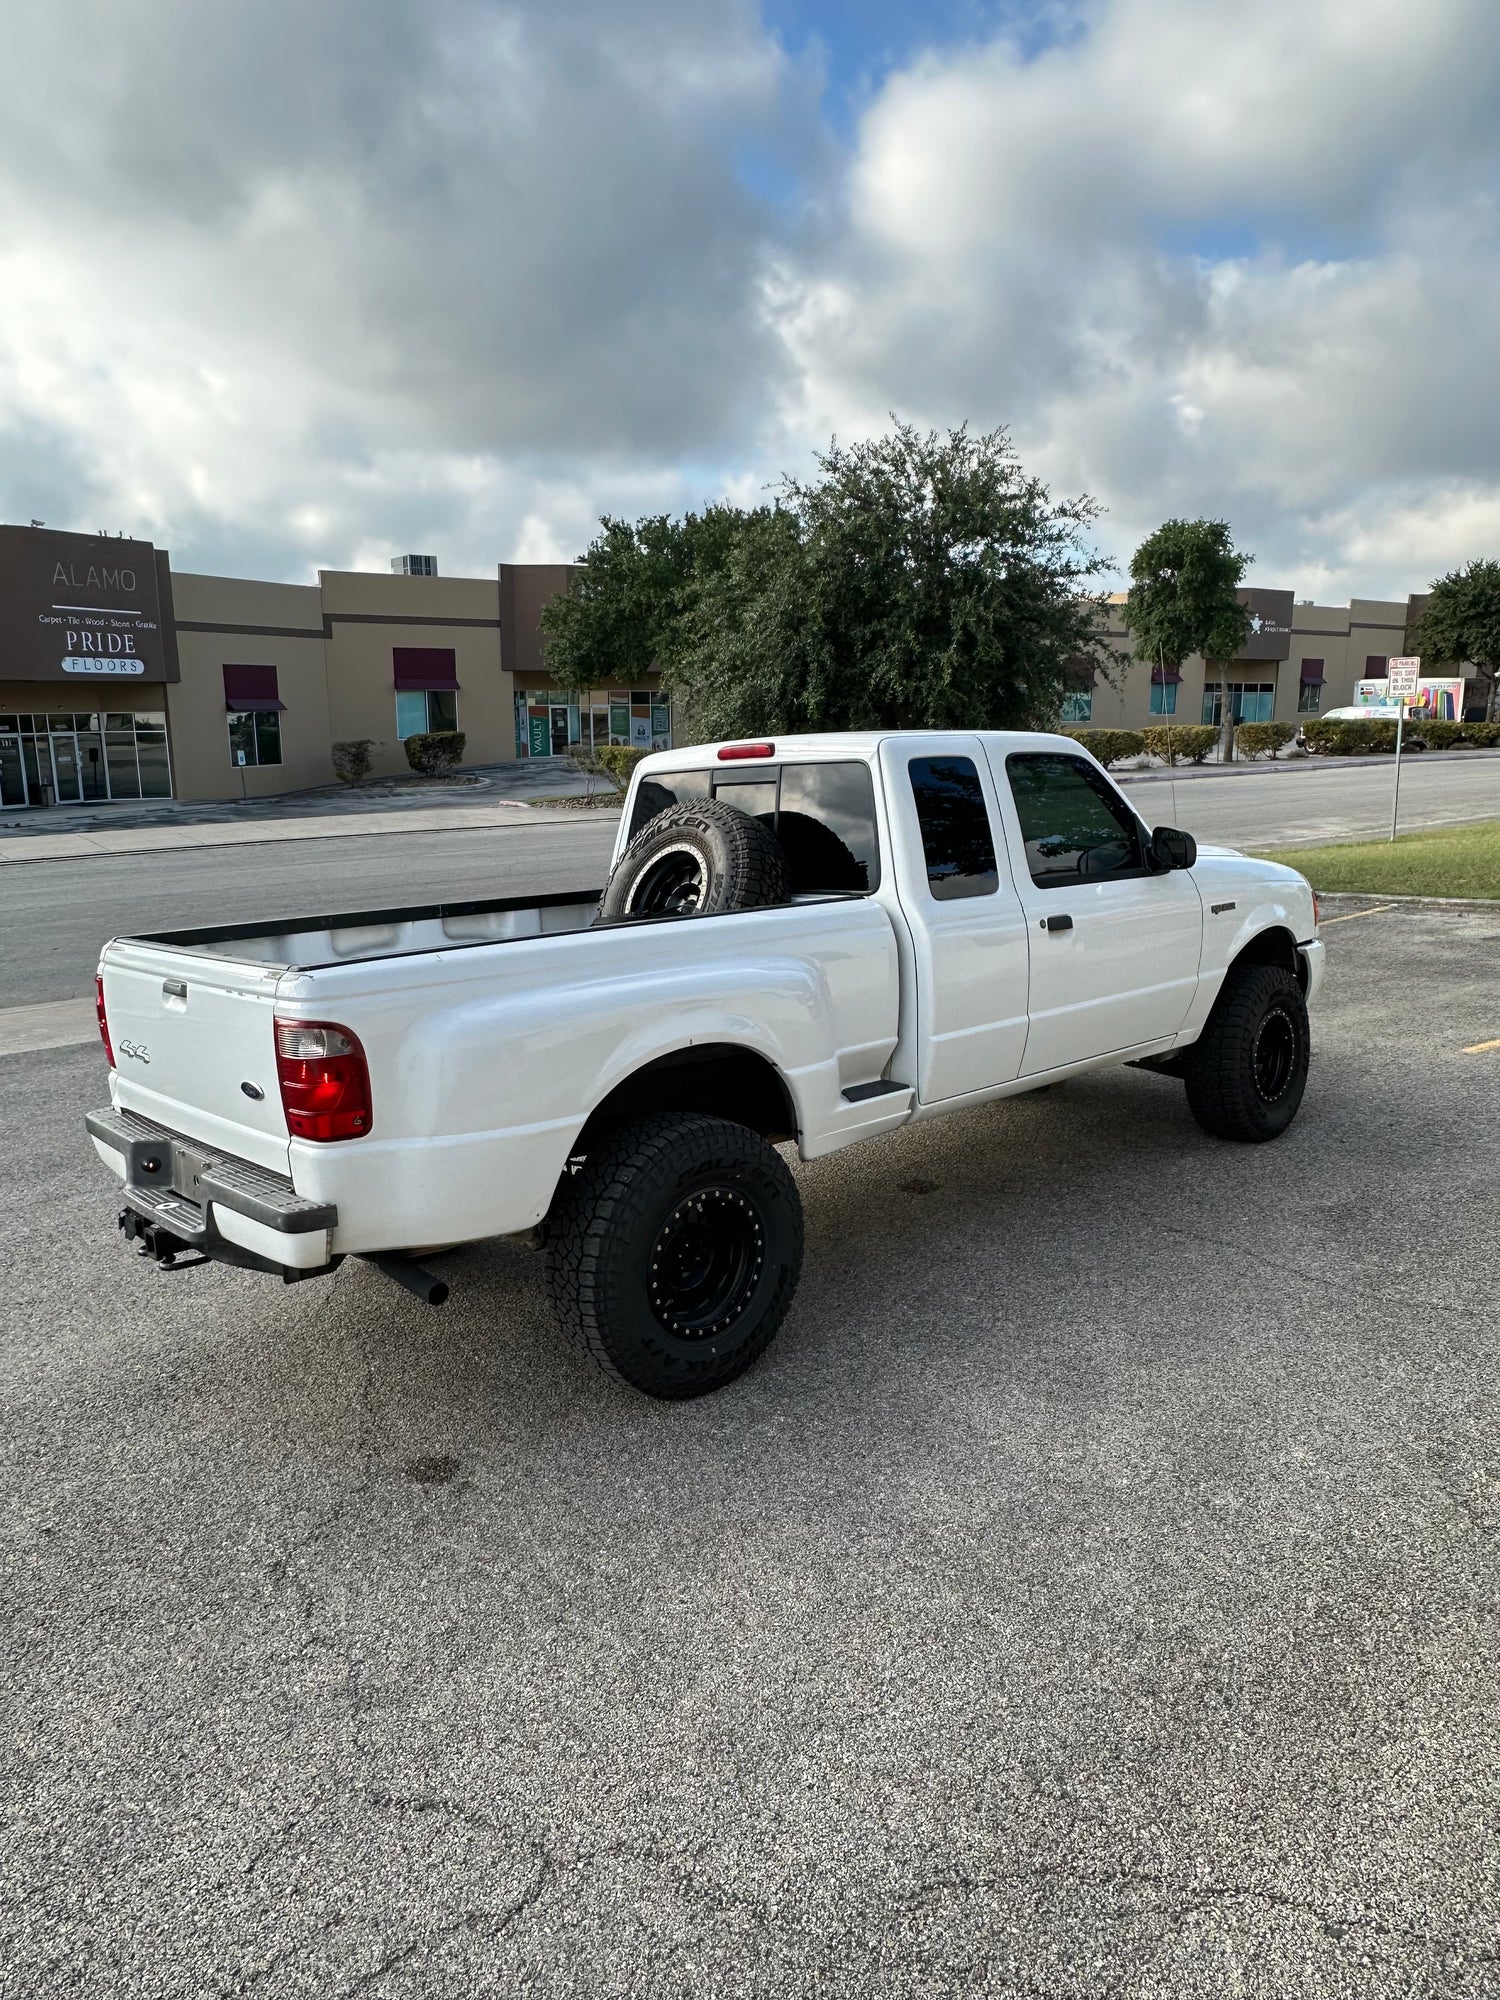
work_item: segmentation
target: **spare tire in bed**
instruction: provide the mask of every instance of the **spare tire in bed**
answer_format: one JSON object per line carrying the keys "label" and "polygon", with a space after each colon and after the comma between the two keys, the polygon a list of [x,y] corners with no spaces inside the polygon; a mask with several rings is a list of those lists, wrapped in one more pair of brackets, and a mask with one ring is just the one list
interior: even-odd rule
{"label": "spare tire in bed", "polygon": [[606,922],[635,917],[712,914],[759,907],[787,900],[787,866],[772,830],[730,805],[713,799],[692,799],[672,806],[654,816],[631,841],[610,876],[595,922]]}

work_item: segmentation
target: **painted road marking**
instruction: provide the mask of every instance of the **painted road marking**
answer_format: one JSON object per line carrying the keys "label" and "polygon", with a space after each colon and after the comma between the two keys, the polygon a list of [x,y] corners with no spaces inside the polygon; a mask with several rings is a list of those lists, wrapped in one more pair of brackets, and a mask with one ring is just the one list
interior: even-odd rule
{"label": "painted road marking", "polygon": [[1351,913],[1337,917],[1321,919],[1318,926],[1320,931],[1330,925],[1358,919],[1387,911],[1397,905],[1383,905],[1360,912]]}
{"label": "painted road marking", "polygon": [[1465,1047],[1462,1053],[1479,1053],[1500,1050],[1500,1038]]}

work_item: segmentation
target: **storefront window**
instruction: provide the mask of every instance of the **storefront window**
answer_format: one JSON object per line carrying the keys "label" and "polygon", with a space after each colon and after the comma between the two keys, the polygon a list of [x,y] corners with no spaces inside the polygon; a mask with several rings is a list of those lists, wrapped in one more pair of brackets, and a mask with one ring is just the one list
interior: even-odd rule
{"label": "storefront window", "polygon": [[451,690],[403,690],[396,690],[396,720],[398,741],[417,734],[456,731],[457,725],[456,693]]}
{"label": "storefront window", "polygon": [[0,716],[0,802],[7,806],[39,806],[171,796],[171,778],[164,712],[45,712]]}
{"label": "storefront window", "polygon": [[272,711],[257,711],[230,715],[228,721],[230,760],[235,766],[279,766],[282,761],[280,726],[280,713]]}
{"label": "storefront window", "polygon": [[[1275,684],[1253,684],[1229,683],[1234,723],[1268,721],[1273,719]],[[1203,724],[1221,725],[1223,717],[1222,688],[1220,683],[1210,682],[1205,685],[1201,715]]]}
{"label": "storefront window", "polygon": [[1062,703],[1061,720],[1065,723],[1084,723],[1091,720],[1092,708],[1092,689],[1072,691],[1064,695]]}
{"label": "storefront window", "polygon": [[1167,683],[1153,683],[1150,692],[1150,713],[1155,715],[1175,716],[1177,702],[1178,682]]}

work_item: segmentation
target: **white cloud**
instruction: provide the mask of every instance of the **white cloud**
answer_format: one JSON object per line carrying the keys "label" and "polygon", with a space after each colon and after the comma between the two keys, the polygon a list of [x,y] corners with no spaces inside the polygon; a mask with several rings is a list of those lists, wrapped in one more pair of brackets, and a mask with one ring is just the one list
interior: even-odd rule
{"label": "white cloud", "polygon": [[[1254,8],[1181,0],[1099,0],[1082,32],[1030,59],[1007,40],[923,61],[887,82],[860,125],[841,231],[800,279],[783,274],[779,320],[801,380],[796,412],[835,411],[845,428],[870,429],[891,406],[929,421],[1009,422],[1026,458],[1064,488],[1089,487],[1111,506],[1104,539],[1123,558],[1141,533],[1174,511],[1224,514],[1261,558],[1260,574],[1299,581],[1311,566],[1333,587],[1400,591],[1474,552],[1488,517],[1483,505],[1453,512],[1442,498],[1455,477],[1499,493],[1500,402],[1491,354],[1499,295],[1500,13],[1489,0],[1261,0]],[[1430,504],[1460,544],[1420,558],[1352,525],[1399,485],[1417,514]]]}
{"label": "white cloud", "polygon": [[[182,565],[288,575],[430,547],[450,570],[577,552],[598,514],[691,506],[722,493],[749,502],[828,439],[882,428],[890,411],[924,422],[1009,423],[1026,460],[1064,492],[1088,487],[1109,504],[1104,543],[1118,555],[1168,513],[1225,514],[1269,582],[1397,595],[1500,541],[1500,399],[1491,351],[1500,298],[1500,9],[1486,0],[1075,0],[1042,10],[1060,32],[1038,51],[1004,37],[923,55],[872,88],[847,149],[818,124],[814,72],[786,56],[747,0],[275,0],[206,12],[184,0],[11,0],[0,98],[0,517],[126,528],[169,544]],[[801,203],[758,201],[739,164],[757,147],[801,176]]]}

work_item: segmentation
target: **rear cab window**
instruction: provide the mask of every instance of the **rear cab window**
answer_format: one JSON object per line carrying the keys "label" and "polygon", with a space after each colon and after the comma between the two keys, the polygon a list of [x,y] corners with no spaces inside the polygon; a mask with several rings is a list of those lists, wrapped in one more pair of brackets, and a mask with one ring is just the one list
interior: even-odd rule
{"label": "rear cab window", "polygon": [[671,804],[712,796],[758,819],[776,834],[784,852],[793,896],[870,893],[880,886],[881,864],[872,775],[866,763],[855,760],[757,766],[751,773],[741,766],[661,772],[638,784],[629,830],[630,839]]}
{"label": "rear cab window", "polygon": [[935,900],[943,901],[992,895],[998,891],[999,875],[990,819],[975,761],[962,754],[912,758],[908,767],[923,849],[929,891]]}

